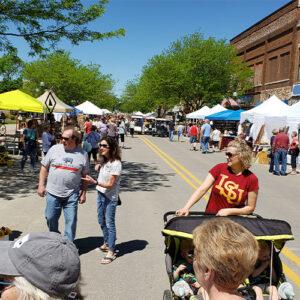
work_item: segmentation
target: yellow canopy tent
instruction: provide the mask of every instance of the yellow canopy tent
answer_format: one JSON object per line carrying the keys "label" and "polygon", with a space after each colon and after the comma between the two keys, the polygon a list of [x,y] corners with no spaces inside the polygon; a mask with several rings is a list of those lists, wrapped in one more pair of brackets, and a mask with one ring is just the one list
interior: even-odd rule
{"label": "yellow canopy tent", "polygon": [[0,94],[0,110],[11,110],[29,112],[33,112],[42,113],[44,112],[43,107],[43,106],[40,101],[39,101],[35,98],[19,90],[15,90],[13,91],[7,92]]}

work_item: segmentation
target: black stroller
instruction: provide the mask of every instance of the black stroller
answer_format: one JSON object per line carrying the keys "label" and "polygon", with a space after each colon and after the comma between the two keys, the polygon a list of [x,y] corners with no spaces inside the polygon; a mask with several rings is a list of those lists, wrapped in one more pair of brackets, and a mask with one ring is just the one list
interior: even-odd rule
{"label": "black stroller", "polygon": [[[165,260],[167,273],[169,278],[170,285],[170,289],[165,290],[163,296],[164,300],[180,299],[172,292],[172,287],[174,283],[173,274],[173,266],[180,254],[179,255],[180,244],[182,239],[192,239],[193,230],[204,221],[216,217],[212,215],[206,215],[202,212],[191,212],[187,217],[181,217],[175,216],[175,211],[171,211],[164,214],[164,228],[162,233],[165,238],[165,251],[166,255]],[[257,215],[250,215],[248,216],[232,216],[228,217],[233,221],[240,224],[251,232],[257,240],[262,240],[272,242],[272,264],[276,273],[278,280],[275,284],[278,288],[283,283],[287,281],[283,272],[282,265],[279,255],[286,241],[295,239],[292,234],[290,225],[286,222],[281,220],[265,219]],[[240,289],[240,293],[248,297],[248,299],[256,299],[255,293],[251,287],[245,282],[245,287]],[[284,291],[282,291],[281,299],[294,299],[292,295],[284,297]],[[265,299],[269,299],[267,295]]]}

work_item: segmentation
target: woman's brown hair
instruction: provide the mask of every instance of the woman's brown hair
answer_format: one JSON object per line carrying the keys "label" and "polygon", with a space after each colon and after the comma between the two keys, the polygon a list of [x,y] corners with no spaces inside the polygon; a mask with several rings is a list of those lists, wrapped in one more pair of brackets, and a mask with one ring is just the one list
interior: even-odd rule
{"label": "woman's brown hair", "polygon": [[103,157],[102,155],[102,159],[105,161],[103,162],[112,161],[110,162],[117,160],[121,160],[121,155],[119,146],[115,139],[108,137],[104,137],[100,140],[100,144],[102,141],[106,141],[109,147],[109,158]]}

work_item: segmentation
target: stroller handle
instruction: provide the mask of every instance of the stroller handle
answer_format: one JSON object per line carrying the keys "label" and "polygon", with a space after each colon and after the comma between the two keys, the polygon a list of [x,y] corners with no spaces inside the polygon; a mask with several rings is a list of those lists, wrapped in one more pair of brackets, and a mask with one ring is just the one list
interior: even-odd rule
{"label": "stroller handle", "polygon": [[[169,216],[176,217],[176,211],[169,211],[164,214],[163,219],[163,220],[165,224],[168,220],[168,218]],[[191,211],[188,216],[197,216],[212,215],[216,215],[214,214],[208,214],[204,212],[198,211]],[[259,219],[260,219],[263,217],[255,213],[253,213],[248,216],[251,216],[255,217]]]}
{"label": "stroller handle", "polygon": [[[176,216],[176,211],[168,211],[170,212],[166,212],[163,217],[164,222],[166,223],[168,221],[168,217],[170,216],[174,216],[172,217]],[[190,213],[189,211],[189,216],[199,216],[208,215],[204,213],[206,212],[192,211]]]}

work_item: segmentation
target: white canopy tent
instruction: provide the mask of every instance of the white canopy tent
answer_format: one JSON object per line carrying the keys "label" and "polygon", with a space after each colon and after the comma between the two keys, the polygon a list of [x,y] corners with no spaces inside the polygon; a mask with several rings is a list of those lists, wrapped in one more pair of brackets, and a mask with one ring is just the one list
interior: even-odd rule
{"label": "white canopy tent", "polygon": [[84,113],[82,114],[91,115],[102,115],[104,114],[103,110],[98,107],[94,104],[88,101],[85,101],[85,102],[75,107],[78,109],[82,111]]}
{"label": "white canopy tent", "polygon": [[272,130],[275,129],[286,126],[287,124],[286,118],[290,107],[274,95],[266,100],[261,104],[250,110],[241,113],[241,118],[240,122],[243,123],[246,119],[253,123],[251,130],[254,141],[256,139],[262,126],[265,125],[264,134],[262,138],[262,142],[268,142],[272,135]]}
{"label": "white canopy tent", "polygon": [[74,109],[72,107],[66,104],[57,97],[53,90],[49,89],[51,90],[46,90],[42,95],[37,98],[46,108],[46,103],[51,110],[54,105],[54,109],[53,112],[56,113],[63,113],[70,112]]}
{"label": "white canopy tent", "polygon": [[279,99],[277,96],[273,95],[268,99],[266,100],[261,104],[255,107],[254,108],[241,113],[241,118],[240,122],[242,123],[246,120],[248,120],[252,123],[254,123],[254,116],[260,115],[269,116],[283,116],[287,111],[289,106]]}
{"label": "white canopy tent", "polygon": [[131,115],[136,116],[144,117],[144,114],[142,112],[138,111],[139,112],[135,112]]}
{"label": "white canopy tent", "polygon": [[106,114],[110,114],[112,112],[107,109],[102,109],[103,113]]}
{"label": "white canopy tent", "polygon": [[204,119],[205,117],[205,116],[210,114],[210,110],[212,110],[207,106],[205,106],[200,109],[191,113],[187,114],[186,117],[188,119]]}
{"label": "white canopy tent", "polygon": [[228,110],[222,106],[223,105],[218,104],[216,105],[210,109],[209,115],[208,113],[206,116],[210,115],[223,111]]}

